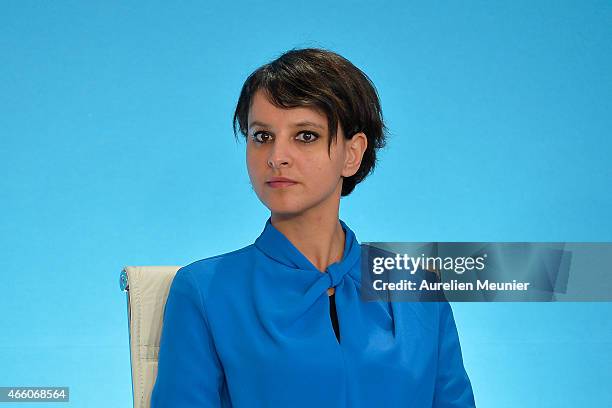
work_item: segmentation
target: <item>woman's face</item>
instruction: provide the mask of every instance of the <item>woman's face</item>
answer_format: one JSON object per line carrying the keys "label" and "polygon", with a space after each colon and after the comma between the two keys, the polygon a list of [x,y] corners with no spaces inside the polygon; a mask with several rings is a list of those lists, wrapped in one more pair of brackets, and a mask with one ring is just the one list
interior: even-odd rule
{"label": "woman's face", "polygon": [[[341,176],[347,177],[353,175],[358,169],[367,141],[363,133],[355,135],[350,141],[345,139],[339,124],[337,138],[328,154],[328,133],[326,116],[312,108],[302,107],[287,109],[278,108],[269,102],[263,91],[259,90],[254,95],[248,117],[248,132],[246,156],[249,176],[254,190],[259,198],[273,214],[286,216],[302,214],[317,209],[328,209],[337,212],[341,193],[342,181]],[[291,182],[275,182],[275,178],[287,178]]]}

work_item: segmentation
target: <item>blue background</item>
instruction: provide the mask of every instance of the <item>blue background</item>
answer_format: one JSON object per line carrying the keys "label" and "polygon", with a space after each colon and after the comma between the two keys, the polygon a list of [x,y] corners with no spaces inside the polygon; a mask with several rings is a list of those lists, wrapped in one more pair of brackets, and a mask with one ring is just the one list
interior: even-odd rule
{"label": "blue background", "polygon": [[[118,275],[124,265],[180,265],[245,246],[259,235],[269,214],[251,190],[245,168],[244,143],[234,141],[230,121],[242,83],[251,71],[292,47],[319,46],[336,50],[364,70],[378,87],[391,136],[376,171],[341,204],[341,216],[362,241],[612,241],[612,141],[612,4],[603,1],[413,2],[234,2],[151,2],[3,1],[0,7],[0,220],[1,274],[0,385],[66,385],[71,387],[71,407],[127,407],[132,403],[125,294],[119,292]],[[453,304],[465,359],[479,407],[547,407],[612,406],[612,307],[610,303],[513,304]]]}

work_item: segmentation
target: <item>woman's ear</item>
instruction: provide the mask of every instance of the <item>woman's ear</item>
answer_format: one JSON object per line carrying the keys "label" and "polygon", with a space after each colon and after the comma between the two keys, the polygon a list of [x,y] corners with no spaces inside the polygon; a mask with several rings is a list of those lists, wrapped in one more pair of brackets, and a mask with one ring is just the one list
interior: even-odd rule
{"label": "woman's ear", "polygon": [[343,177],[351,177],[357,172],[360,166],[368,143],[366,135],[362,132],[358,132],[350,139],[345,139],[345,145],[346,157],[342,174]]}

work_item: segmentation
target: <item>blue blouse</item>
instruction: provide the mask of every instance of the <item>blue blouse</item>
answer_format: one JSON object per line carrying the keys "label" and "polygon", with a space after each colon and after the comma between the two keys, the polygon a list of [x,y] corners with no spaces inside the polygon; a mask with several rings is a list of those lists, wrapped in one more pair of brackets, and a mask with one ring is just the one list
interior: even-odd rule
{"label": "blue blouse", "polygon": [[[200,260],[179,269],[171,285],[165,308],[160,345],[157,377],[151,397],[151,408],[232,407],[475,407],[473,392],[463,364],[458,336],[451,308],[447,302],[392,302],[359,300],[361,247],[354,234],[344,222],[340,221],[346,237],[342,261],[331,264],[323,274],[267,219],[263,231],[253,244],[232,252]],[[334,286],[340,341],[336,337],[330,317],[330,302],[326,291]]]}

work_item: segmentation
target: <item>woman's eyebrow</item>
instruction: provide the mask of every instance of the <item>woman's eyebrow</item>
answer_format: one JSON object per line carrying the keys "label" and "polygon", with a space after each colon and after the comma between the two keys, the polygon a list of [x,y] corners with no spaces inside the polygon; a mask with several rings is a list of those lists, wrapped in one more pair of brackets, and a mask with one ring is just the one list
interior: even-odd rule
{"label": "woman's eyebrow", "polygon": [[[324,127],[316,123],[309,121],[302,121],[293,124],[293,127],[311,126],[314,127],[324,130]],[[267,124],[259,121],[254,121],[249,125],[249,129],[255,126],[267,127],[271,127]]]}

